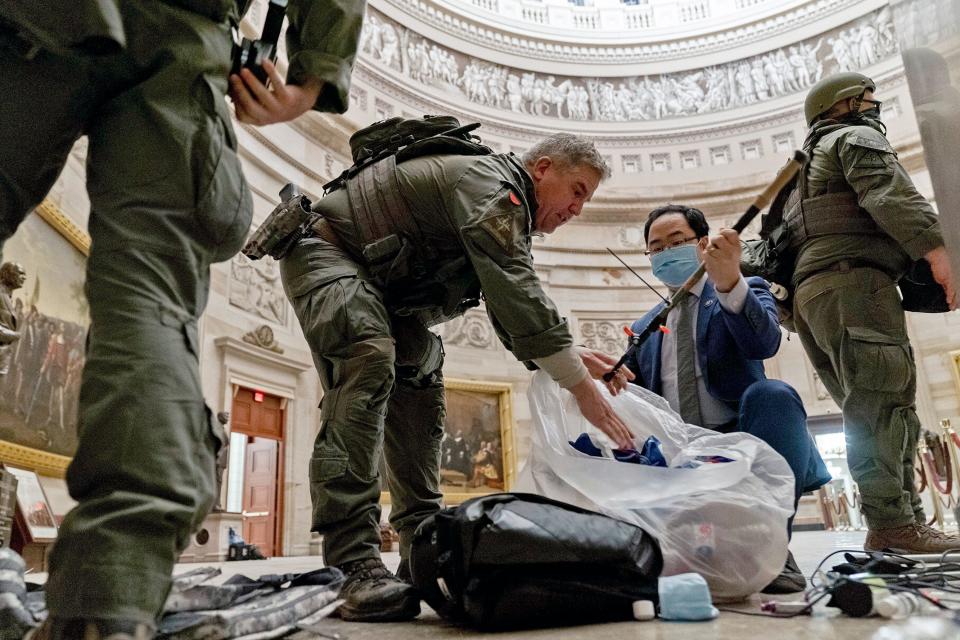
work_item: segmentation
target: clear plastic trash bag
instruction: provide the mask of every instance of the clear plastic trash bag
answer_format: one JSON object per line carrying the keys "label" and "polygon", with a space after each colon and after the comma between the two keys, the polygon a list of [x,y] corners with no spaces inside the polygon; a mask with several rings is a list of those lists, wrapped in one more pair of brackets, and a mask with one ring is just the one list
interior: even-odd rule
{"label": "clear plastic trash bag", "polygon": [[[783,568],[787,553],[787,521],[793,511],[794,477],[785,459],[760,439],[743,433],[722,434],[684,423],[662,398],[632,384],[629,391],[612,398],[601,383],[597,384],[634,435],[638,449],[651,434],[660,440],[669,468],[630,464],[580,453],[568,443],[584,432],[604,449],[617,446],[583,417],[572,394],[560,388],[542,371],[536,373],[528,393],[532,420],[532,439],[529,457],[519,474],[515,490],[535,493],[638,524],[660,541],[664,559],[664,577],[693,571],[705,577],[714,598],[735,599],[752,594],[766,586]],[[697,464],[697,456],[723,456],[734,461],[722,463],[704,463],[695,468],[674,468],[686,463]]]}

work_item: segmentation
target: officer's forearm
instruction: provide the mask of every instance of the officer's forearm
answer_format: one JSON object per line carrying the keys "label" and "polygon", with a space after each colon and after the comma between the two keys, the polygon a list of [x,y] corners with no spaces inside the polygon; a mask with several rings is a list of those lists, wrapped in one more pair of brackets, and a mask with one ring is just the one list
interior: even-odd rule
{"label": "officer's forearm", "polygon": [[323,83],[314,110],[341,113],[345,110],[351,82],[351,73],[356,54],[365,6],[365,0],[339,1],[293,0],[288,4],[287,13],[289,24],[286,36],[289,55],[289,64],[287,80],[288,84],[301,85],[309,78]]}
{"label": "officer's forearm", "polygon": [[563,388],[568,389],[582,382],[589,374],[578,353],[576,347],[570,346],[549,356],[534,359],[535,363]]}
{"label": "officer's forearm", "polygon": [[857,191],[861,206],[867,211],[882,230],[899,243],[905,252],[914,260],[921,258],[927,252],[943,243],[938,217],[929,203],[916,189],[909,176],[899,163],[893,163],[888,172],[858,177],[853,185]]}

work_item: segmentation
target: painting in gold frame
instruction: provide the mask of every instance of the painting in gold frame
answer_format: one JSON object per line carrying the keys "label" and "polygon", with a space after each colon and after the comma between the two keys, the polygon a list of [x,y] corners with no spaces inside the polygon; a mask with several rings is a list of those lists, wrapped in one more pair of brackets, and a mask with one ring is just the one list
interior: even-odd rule
{"label": "painting in gold frame", "polygon": [[11,345],[13,355],[10,371],[0,379],[0,460],[46,475],[62,477],[77,445],[76,427],[80,377],[84,360],[84,343],[89,320],[83,289],[86,259],[90,244],[89,237],[50,201],[44,201],[21,225],[16,234],[4,244],[3,261],[20,263],[28,273],[24,286],[12,294],[21,339]]}
{"label": "painting in gold frame", "polygon": [[[476,381],[459,379],[446,379],[445,383],[446,397],[446,415],[441,449],[440,488],[446,505],[455,505],[476,496],[510,490],[514,482],[516,471],[516,458],[512,403],[512,387],[509,383]],[[382,503],[390,504],[389,492],[382,493]]]}
{"label": "painting in gold frame", "polygon": [[[954,381],[958,396],[960,399],[960,350],[955,350],[950,352],[949,351],[951,373]],[[957,430],[957,424],[953,427]]]}

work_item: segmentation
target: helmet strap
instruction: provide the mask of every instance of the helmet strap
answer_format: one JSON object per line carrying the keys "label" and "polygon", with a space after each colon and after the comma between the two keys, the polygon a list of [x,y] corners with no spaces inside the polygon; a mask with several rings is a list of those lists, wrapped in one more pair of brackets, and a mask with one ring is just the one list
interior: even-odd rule
{"label": "helmet strap", "polygon": [[853,113],[859,113],[864,98],[865,92],[851,99],[853,100],[852,104],[852,109],[851,109]]}

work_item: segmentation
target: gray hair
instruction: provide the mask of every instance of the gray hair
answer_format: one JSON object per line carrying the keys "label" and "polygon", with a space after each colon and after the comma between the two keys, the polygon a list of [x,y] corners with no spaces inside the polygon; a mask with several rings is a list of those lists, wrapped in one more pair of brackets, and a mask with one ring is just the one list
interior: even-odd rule
{"label": "gray hair", "polygon": [[543,139],[530,148],[523,154],[521,159],[528,168],[533,166],[537,159],[544,156],[548,157],[565,168],[588,167],[598,172],[602,180],[609,178],[612,174],[611,169],[597,150],[593,141],[576,135],[565,133],[555,133]]}

